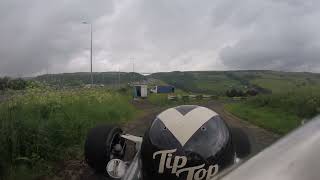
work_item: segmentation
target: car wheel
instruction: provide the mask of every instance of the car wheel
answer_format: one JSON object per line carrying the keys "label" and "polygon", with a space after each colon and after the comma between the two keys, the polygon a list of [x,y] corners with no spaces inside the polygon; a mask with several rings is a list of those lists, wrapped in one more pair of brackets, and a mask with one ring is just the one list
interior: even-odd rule
{"label": "car wheel", "polygon": [[85,160],[90,167],[94,169],[98,173],[102,173],[106,174],[106,166],[110,160],[115,158],[122,159],[124,156],[125,144],[125,140],[121,137],[122,131],[119,127],[108,125],[99,125],[89,130],[85,143],[84,152],[85,156]]}
{"label": "car wheel", "polygon": [[251,151],[251,147],[249,139],[247,135],[242,129],[238,128],[232,128],[231,130],[233,143],[235,148],[236,154],[238,158],[243,158],[247,157],[250,153]]}

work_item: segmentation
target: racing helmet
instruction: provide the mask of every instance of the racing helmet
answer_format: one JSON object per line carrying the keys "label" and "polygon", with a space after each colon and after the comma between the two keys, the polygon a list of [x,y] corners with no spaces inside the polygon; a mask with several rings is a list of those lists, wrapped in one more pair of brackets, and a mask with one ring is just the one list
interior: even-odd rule
{"label": "racing helmet", "polygon": [[184,105],[168,109],[159,114],[145,133],[141,148],[141,152],[143,179],[163,179],[168,180],[175,179],[184,179],[188,180],[197,179],[210,179],[227,166],[233,164],[235,160],[235,151],[232,142],[231,134],[228,127],[222,118],[215,112],[205,107],[193,105]]}

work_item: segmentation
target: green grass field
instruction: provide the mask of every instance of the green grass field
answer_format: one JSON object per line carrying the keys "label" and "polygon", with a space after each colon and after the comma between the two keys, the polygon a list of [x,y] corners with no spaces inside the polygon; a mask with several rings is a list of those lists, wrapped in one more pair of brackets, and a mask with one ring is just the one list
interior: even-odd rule
{"label": "green grass field", "polygon": [[279,110],[272,108],[264,107],[260,107],[258,108],[253,106],[249,106],[245,104],[241,103],[235,103],[233,104],[226,104],[225,107],[227,110],[236,116],[242,119],[259,126],[272,131],[279,134],[285,134],[289,132],[300,125],[301,121],[301,119],[297,116],[291,113]]}
{"label": "green grass field", "polygon": [[[71,90],[59,91],[30,89],[23,95],[17,95],[10,100],[0,104],[0,163],[0,173],[8,179],[24,179],[33,178],[42,174],[51,174],[57,162],[82,156],[83,143],[88,129],[100,123],[122,123],[138,116],[141,112],[134,108],[130,103],[130,96],[109,91],[105,89],[85,90]],[[31,167],[26,169],[24,168],[19,172],[21,165],[21,161],[24,167]]]}
{"label": "green grass field", "polygon": [[269,129],[275,132],[280,134],[284,134],[288,132],[301,124],[301,121],[304,119],[308,120],[314,117],[320,113],[320,91],[315,91],[317,90],[312,88],[310,89],[304,89],[294,90],[290,92],[273,94],[267,95],[260,95],[255,97],[251,97],[244,101],[237,103],[226,104],[225,106],[228,111],[241,118],[259,126]]}

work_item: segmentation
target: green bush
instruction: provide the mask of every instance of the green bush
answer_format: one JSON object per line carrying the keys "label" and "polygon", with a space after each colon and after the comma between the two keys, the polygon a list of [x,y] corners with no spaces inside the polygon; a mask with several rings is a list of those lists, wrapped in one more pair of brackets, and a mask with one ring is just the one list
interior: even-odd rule
{"label": "green bush", "polygon": [[22,90],[26,89],[27,85],[27,81],[24,80],[20,78],[16,79],[13,79],[8,82],[8,88],[14,90]]}
{"label": "green bush", "polygon": [[11,79],[7,77],[3,77],[5,78],[0,78],[0,90],[12,89],[13,90],[23,90],[27,88],[27,81],[24,80],[20,78],[16,79]]}
{"label": "green bush", "polygon": [[246,95],[242,90],[238,90],[233,88],[231,90],[227,90],[226,92],[226,96],[231,97],[241,97]]}
{"label": "green bush", "polygon": [[5,78],[0,78],[0,90],[4,90],[8,88],[8,83],[10,79],[7,77],[3,77]]}
{"label": "green bush", "polygon": [[307,91],[294,91],[296,92],[291,92],[279,94],[267,95],[258,96],[250,99],[245,103],[259,107],[268,107],[282,110],[296,115],[301,118],[310,118],[320,113],[320,93],[314,93]]}
{"label": "green bush", "polygon": [[40,92],[37,90],[33,89],[28,91],[25,95],[21,95],[1,104],[0,105],[0,156],[1,162],[5,162],[6,172],[13,171],[17,168],[15,162],[22,158],[27,160],[31,165],[33,172],[46,174],[52,170],[52,162],[56,162],[77,156],[81,152],[83,143],[88,129],[99,123],[119,123],[131,119],[136,115],[137,111],[129,102],[129,97],[113,92],[109,92],[102,89],[98,90],[58,91],[52,91]]}

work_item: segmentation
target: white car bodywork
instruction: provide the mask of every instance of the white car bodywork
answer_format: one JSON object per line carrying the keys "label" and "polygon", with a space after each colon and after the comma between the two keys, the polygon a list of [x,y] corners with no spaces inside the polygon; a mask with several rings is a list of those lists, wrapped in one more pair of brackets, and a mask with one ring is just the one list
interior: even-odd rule
{"label": "white car bodywork", "polygon": [[320,175],[320,125],[320,116],[318,116],[300,128],[289,134],[271,146],[250,159],[238,167],[221,179],[223,180],[312,180],[319,179]]}

